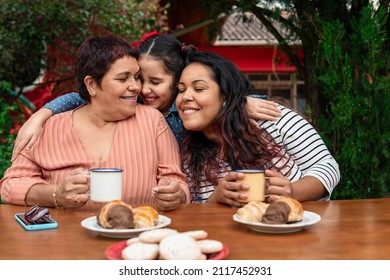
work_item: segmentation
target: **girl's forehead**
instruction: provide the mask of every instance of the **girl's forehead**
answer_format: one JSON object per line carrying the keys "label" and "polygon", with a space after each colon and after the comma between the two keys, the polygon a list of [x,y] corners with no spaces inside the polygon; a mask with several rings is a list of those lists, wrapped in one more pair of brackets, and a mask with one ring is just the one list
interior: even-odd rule
{"label": "girl's forehead", "polygon": [[144,68],[157,70],[166,72],[164,63],[161,59],[157,59],[150,56],[146,56],[139,59],[138,60],[139,66],[140,64],[141,69]]}
{"label": "girl's forehead", "polygon": [[138,59],[139,62],[152,63],[159,63],[163,65],[164,65],[163,58],[159,58],[154,56],[148,55],[142,55],[144,56],[140,56]]}

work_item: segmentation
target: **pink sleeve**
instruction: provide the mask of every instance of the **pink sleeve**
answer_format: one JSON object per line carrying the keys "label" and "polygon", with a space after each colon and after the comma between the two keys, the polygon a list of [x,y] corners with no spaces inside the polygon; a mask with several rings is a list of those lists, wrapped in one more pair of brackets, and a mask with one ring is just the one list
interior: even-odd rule
{"label": "pink sleeve", "polygon": [[186,195],[186,203],[190,203],[190,196],[189,189],[186,177],[182,171],[181,159],[180,154],[179,147],[176,139],[174,135],[163,117],[161,117],[158,127],[158,132],[157,145],[159,162],[158,165],[157,179],[159,180],[162,178],[169,178],[178,181],[181,187]]}
{"label": "pink sleeve", "polygon": [[20,154],[13,163],[11,167],[6,170],[4,176],[0,182],[0,192],[2,201],[9,203],[20,205],[25,205],[25,199],[28,192],[31,187],[36,184],[47,184],[47,182],[42,179],[42,175],[41,168],[35,163],[26,157],[22,154]]}

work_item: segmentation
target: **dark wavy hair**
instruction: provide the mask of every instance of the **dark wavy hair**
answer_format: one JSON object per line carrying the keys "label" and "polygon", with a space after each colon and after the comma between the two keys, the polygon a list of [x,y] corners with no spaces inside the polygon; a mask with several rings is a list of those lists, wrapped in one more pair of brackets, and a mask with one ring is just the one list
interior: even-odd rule
{"label": "dark wavy hair", "polygon": [[204,173],[207,179],[217,185],[218,170],[220,166],[220,160],[226,160],[233,169],[250,168],[272,168],[279,170],[286,166],[276,167],[272,161],[276,157],[285,158],[287,156],[268,133],[257,125],[252,123],[246,109],[247,95],[254,91],[251,84],[233,63],[217,54],[205,51],[197,51],[189,54],[186,61],[186,66],[195,63],[200,63],[208,67],[211,71],[211,77],[219,86],[221,95],[223,96],[224,103],[213,123],[213,129],[217,137],[217,141],[212,141],[206,138],[202,131],[187,131],[181,150],[183,162],[187,164],[192,176],[195,187],[199,187],[199,183]]}
{"label": "dark wavy hair", "polygon": [[138,59],[138,54],[136,49],[131,46],[125,41],[118,37],[109,35],[105,36],[98,36],[87,39],[82,43],[77,52],[75,60],[75,76],[79,94],[81,98],[82,98],[88,102],[90,101],[90,96],[83,79],[87,76],[91,76],[96,81],[99,86],[101,86],[101,82],[104,76],[110,69],[112,64],[123,57],[128,56]]}
{"label": "dark wavy hair", "polygon": [[173,76],[173,85],[174,97],[177,94],[176,87],[180,77],[182,71],[185,65],[185,61],[187,54],[191,52],[196,50],[196,47],[190,44],[187,45],[178,41],[175,37],[168,35],[156,35],[148,38],[144,41],[139,44],[138,51],[141,58],[148,55],[153,57],[153,58],[162,62],[164,66],[166,72]]}

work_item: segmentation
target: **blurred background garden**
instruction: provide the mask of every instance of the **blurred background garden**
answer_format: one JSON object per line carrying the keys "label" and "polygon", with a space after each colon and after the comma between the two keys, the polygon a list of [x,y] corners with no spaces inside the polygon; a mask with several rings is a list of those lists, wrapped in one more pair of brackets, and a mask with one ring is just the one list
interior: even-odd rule
{"label": "blurred background garden", "polygon": [[[123,37],[130,43],[138,42],[144,34],[153,31],[173,35],[183,42],[193,44],[201,48],[213,48],[227,36],[223,28],[234,13],[233,34],[240,24],[249,29],[255,27],[271,34],[276,43],[271,47],[284,55],[284,63],[295,70],[288,75],[299,81],[299,96],[305,103],[303,112],[319,132],[339,164],[342,177],[331,199],[376,198],[390,196],[390,0],[371,1],[367,0],[289,0],[279,1],[229,0],[223,1],[191,0],[185,1],[139,0],[34,0],[1,0],[0,15],[0,177],[9,166],[15,138],[20,127],[31,114],[56,96],[72,91],[77,91],[74,85],[72,63],[75,51],[84,39],[92,35],[113,34]],[[247,73],[248,77],[279,77],[272,68],[268,73]],[[297,99],[296,90],[286,96],[293,105]],[[280,66],[280,57],[271,57],[273,67]],[[238,59],[243,50],[234,48],[234,54]],[[277,95],[278,90],[270,88],[264,92]],[[258,47],[257,52],[267,51]],[[264,93],[260,87],[259,92]]]}

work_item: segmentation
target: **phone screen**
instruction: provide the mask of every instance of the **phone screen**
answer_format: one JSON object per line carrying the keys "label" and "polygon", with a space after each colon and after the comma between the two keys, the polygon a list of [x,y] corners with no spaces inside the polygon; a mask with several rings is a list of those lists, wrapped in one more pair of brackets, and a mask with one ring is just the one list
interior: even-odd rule
{"label": "phone screen", "polygon": [[57,228],[58,226],[57,222],[52,219],[53,218],[48,217],[44,217],[45,222],[43,223],[37,224],[33,224],[26,220],[25,217],[25,213],[18,213],[14,215],[16,219],[26,230],[37,230],[50,229]]}
{"label": "phone screen", "polygon": [[[22,222],[27,225],[37,225],[31,223],[25,219],[25,214],[23,213],[19,214],[17,214],[17,215]],[[41,218],[46,222],[40,223],[41,224],[54,223],[56,222],[48,217],[45,216]]]}

